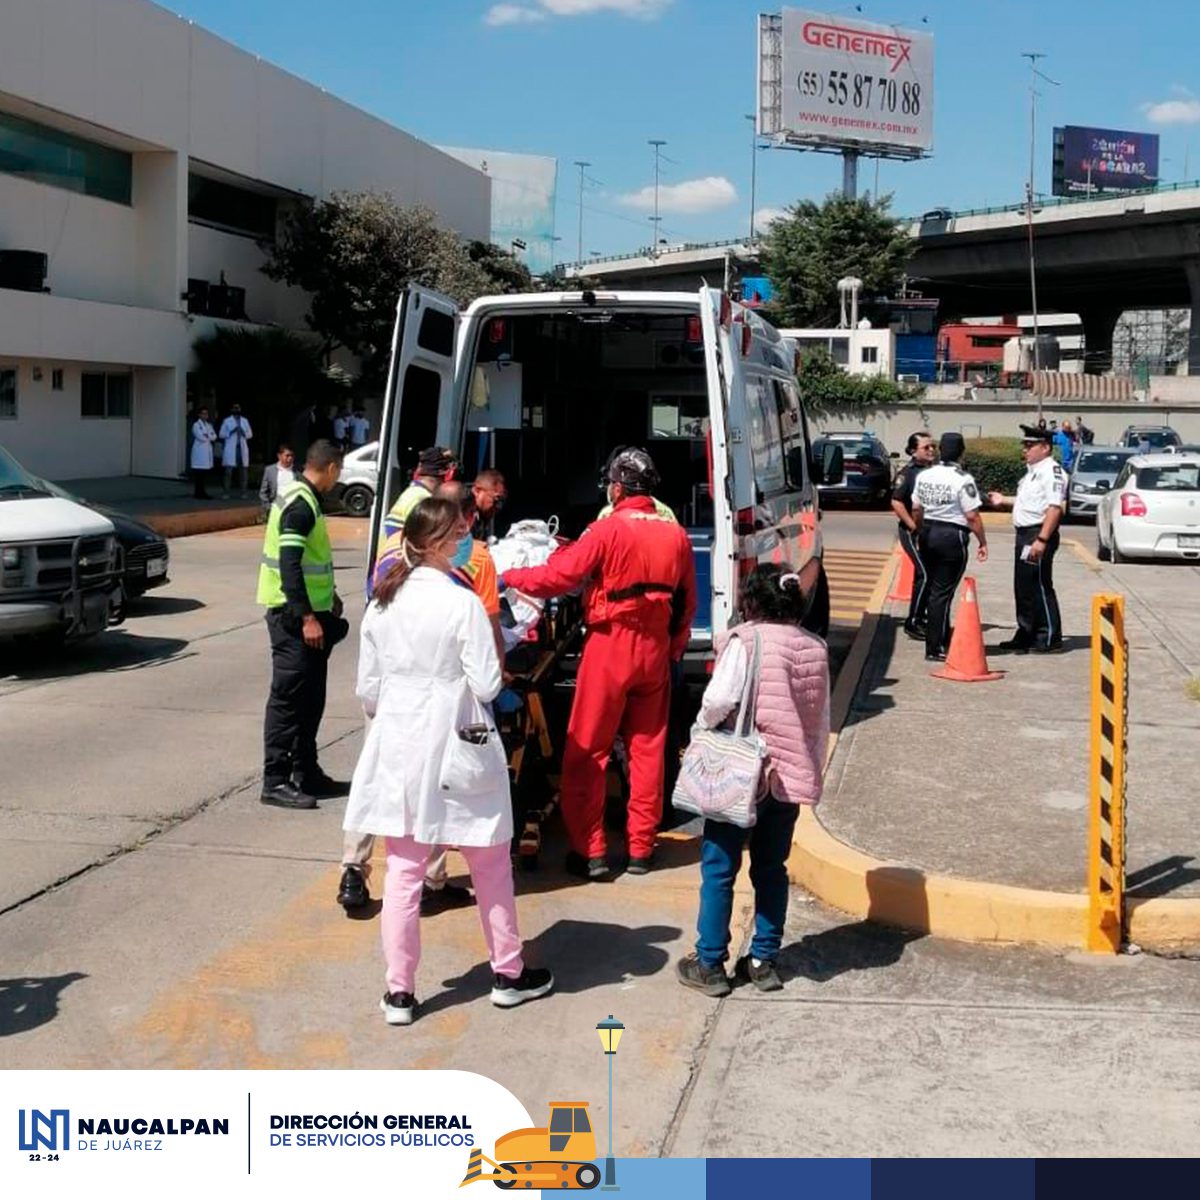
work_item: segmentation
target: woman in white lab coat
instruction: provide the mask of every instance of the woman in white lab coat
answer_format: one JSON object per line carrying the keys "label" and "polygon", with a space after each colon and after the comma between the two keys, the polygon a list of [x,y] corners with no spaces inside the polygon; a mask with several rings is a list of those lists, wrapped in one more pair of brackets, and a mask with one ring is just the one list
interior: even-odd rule
{"label": "woman in white lab coat", "polygon": [[190,466],[194,482],[194,496],[198,499],[209,499],[205,484],[206,479],[214,464],[213,445],[217,437],[215,430],[209,421],[209,413],[207,407],[200,407],[191,431],[192,441],[190,455]]}
{"label": "woman in white lab coat", "polygon": [[525,967],[517,925],[510,853],[512,812],[506,761],[489,707],[503,684],[491,624],[477,596],[450,576],[452,561],[471,550],[471,532],[455,501],[429,498],[416,507],[407,520],[401,555],[380,581],[362,624],[357,693],[371,722],[353,779],[344,825],[346,832],[386,836],[387,870],[381,926],[388,987],[380,1005],[389,1024],[411,1024],[416,1012],[415,977],[420,955],[420,904],[426,862],[433,847],[458,846],[470,869],[493,974],[492,1003],[507,1008],[547,994],[554,988],[550,971]]}

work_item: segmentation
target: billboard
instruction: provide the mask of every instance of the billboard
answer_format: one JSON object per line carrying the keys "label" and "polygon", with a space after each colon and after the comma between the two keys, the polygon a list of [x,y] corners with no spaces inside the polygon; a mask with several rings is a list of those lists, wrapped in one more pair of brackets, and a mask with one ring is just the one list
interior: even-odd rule
{"label": "billboard", "polygon": [[510,250],[536,275],[549,272],[554,265],[557,158],[490,150],[441,146],[441,151],[491,176],[491,241],[504,249]]}
{"label": "billboard", "polygon": [[[833,149],[856,148],[864,152],[915,158],[931,149],[933,138],[933,36],[886,25],[801,9],[784,8],[781,18],[760,21],[760,133],[794,144]],[[773,80],[771,55],[778,54],[778,78]]]}
{"label": "billboard", "polygon": [[1159,138],[1156,134],[1072,126],[1065,126],[1054,130],[1054,158],[1052,178],[1052,193],[1059,196],[1134,191],[1156,187],[1159,182]]}

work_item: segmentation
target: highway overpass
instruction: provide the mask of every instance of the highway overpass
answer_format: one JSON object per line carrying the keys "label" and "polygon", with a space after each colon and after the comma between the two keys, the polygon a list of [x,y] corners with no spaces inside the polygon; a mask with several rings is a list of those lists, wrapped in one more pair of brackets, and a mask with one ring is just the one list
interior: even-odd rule
{"label": "highway overpass", "polygon": [[[1083,322],[1089,371],[1100,373],[1110,368],[1113,330],[1120,313],[1129,309],[1179,307],[1192,309],[1188,372],[1200,375],[1200,185],[1192,184],[1127,196],[1044,202],[1033,212],[1039,310],[1078,313]],[[1028,218],[1022,206],[1004,209],[972,211],[915,221],[909,227],[918,244],[909,268],[909,279],[922,294],[943,299],[943,316],[975,316],[1030,311]],[[589,262],[583,272],[610,287],[692,289],[704,281],[720,287],[729,269],[733,277],[758,273],[757,246],[743,241],[665,249],[654,258],[646,254]]]}

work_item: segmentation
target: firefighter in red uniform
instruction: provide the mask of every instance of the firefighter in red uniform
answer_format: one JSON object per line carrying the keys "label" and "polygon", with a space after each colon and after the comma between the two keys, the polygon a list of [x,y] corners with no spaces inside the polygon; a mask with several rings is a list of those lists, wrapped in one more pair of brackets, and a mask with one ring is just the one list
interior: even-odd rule
{"label": "firefighter in red uniform", "polygon": [[587,584],[584,604],[587,629],[563,758],[562,809],[572,849],[566,864],[570,872],[595,881],[609,876],[604,825],[605,774],[617,733],[623,737],[629,758],[628,872],[641,875],[649,871],[662,810],[671,667],[684,656],[697,603],[694,560],[688,536],[675,520],[657,510],[651,493],[659,478],[649,455],[642,449],[624,448],[611,455],[604,475],[612,512],[590,524],[578,541],[558,550],[544,566],[509,570],[501,584],[540,599],[561,595]]}

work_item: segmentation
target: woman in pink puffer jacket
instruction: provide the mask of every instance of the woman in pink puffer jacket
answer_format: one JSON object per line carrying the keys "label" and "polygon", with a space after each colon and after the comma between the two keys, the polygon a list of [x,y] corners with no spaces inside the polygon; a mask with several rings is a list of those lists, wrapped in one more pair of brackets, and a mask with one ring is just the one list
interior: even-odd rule
{"label": "woman in pink puffer jacket", "polygon": [[780,950],[788,900],[787,862],[799,806],[819,803],[830,718],[828,654],[824,641],[800,627],[807,607],[798,576],[777,566],[758,566],[743,582],[740,599],[744,621],[718,643],[719,658],[701,703],[699,723],[713,729],[737,713],[756,632],[762,651],[754,718],[767,749],[762,798],[751,830],[712,820],[705,820],[701,861],[702,880],[695,952],[678,961],[679,982],[713,997],[727,995],[732,988],[723,966],[728,957],[734,882],[740,869],[743,848],[749,843],[751,879],[755,890],[755,927],[749,953],[736,961],[735,976],[767,992],[782,987],[775,961]]}

